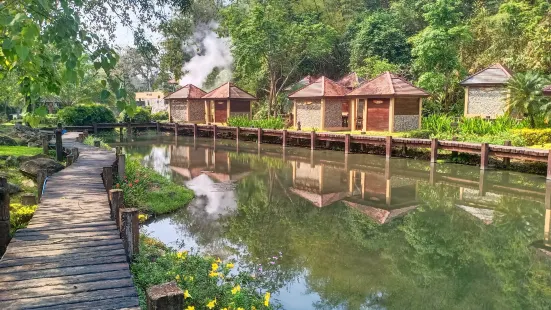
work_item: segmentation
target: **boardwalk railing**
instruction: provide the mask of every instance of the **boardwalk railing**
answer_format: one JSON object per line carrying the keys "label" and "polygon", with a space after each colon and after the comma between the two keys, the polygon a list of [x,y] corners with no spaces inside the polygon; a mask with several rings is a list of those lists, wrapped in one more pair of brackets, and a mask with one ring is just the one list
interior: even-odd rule
{"label": "boardwalk railing", "polygon": [[[342,143],[346,154],[350,153],[351,145],[368,146],[380,146],[385,148],[385,154],[387,158],[391,158],[393,149],[399,147],[403,149],[412,148],[430,149],[430,162],[436,162],[439,150],[480,155],[481,159],[480,164],[480,169],[487,169],[490,157],[502,158],[506,166],[513,159],[548,163],[547,178],[551,180],[551,158],[549,150],[510,146],[509,140],[503,145],[491,145],[487,143],[477,143],[431,139],[404,138],[400,137],[356,135],[335,133],[324,133],[303,131],[281,130],[196,124],[190,123],[183,124],[173,123],[99,123],[92,126],[68,126],[63,128],[69,131],[92,131],[96,133],[101,129],[127,128],[129,133],[133,128],[140,129],[154,128],[157,132],[164,131],[172,131],[176,135],[187,135],[195,137],[211,136],[215,138],[229,138],[238,139],[245,136],[256,138],[257,143],[281,143],[283,147],[290,144],[291,139],[295,139],[297,145],[309,144],[311,149],[323,146],[320,144],[325,143],[325,147],[329,147],[331,143]],[[268,140],[263,138],[272,138]]]}

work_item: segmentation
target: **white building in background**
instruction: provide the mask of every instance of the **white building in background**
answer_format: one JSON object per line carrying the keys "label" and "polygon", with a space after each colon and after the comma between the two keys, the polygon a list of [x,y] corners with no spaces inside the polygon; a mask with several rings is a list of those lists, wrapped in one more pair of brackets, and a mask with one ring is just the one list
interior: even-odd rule
{"label": "white building in background", "polygon": [[168,105],[165,101],[163,92],[157,91],[159,92],[139,92],[135,93],[137,105],[143,107],[151,107],[151,113],[168,112]]}

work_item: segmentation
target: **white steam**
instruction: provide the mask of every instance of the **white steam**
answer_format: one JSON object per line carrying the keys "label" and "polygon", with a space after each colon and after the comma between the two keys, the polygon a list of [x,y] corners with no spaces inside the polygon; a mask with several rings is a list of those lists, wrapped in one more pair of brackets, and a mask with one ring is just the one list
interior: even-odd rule
{"label": "white steam", "polygon": [[202,87],[210,73],[217,67],[220,71],[216,78],[216,86],[228,81],[231,79],[231,66],[233,62],[233,58],[230,49],[230,43],[228,38],[221,38],[214,32],[219,25],[213,21],[208,24],[203,24],[197,26],[191,40],[184,42],[183,47],[185,51],[194,56],[183,67],[184,74],[179,83],[182,85],[193,84],[197,86]]}

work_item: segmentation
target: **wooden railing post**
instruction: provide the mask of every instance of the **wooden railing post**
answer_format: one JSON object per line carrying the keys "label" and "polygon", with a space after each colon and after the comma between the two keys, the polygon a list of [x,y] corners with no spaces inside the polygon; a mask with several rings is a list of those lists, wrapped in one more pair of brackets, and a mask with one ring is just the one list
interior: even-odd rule
{"label": "wooden railing post", "polygon": [[125,154],[119,154],[117,158],[118,160],[118,176],[120,180],[123,180],[125,176]]}
{"label": "wooden railing post", "polygon": [[481,158],[480,169],[482,169],[483,170],[488,168],[489,160],[489,144],[487,143],[481,143]]}
{"label": "wooden railing post", "polygon": [[238,142],[239,138],[239,137],[241,133],[241,129],[238,125],[238,127],[236,127],[236,139]]}
{"label": "wooden railing post", "polygon": [[98,147],[98,149],[101,145],[101,141],[97,140],[94,140],[94,147]]}
{"label": "wooden railing post", "polygon": [[37,171],[37,183],[38,201],[40,201],[41,200],[42,194],[44,188],[44,184],[46,180],[47,174],[47,170],[45,169],[41,169]]}
{"label": "wooden railing post", "polygon": [[179,129],[179,125],[178,123],[174,123],[174,134],[177,138]]}
{"label": "wooden railing post", "polygon": [[217,125],[213,124],[215,125],[212,125],[213,129],[213,139],[216,140],[217,136]]}
{"label": "wooden railing post", "polygon": [[193,135],[194,139],[197,138],[198,134],[198,126],[195,122],[193,125]]}
{"label": "wooden railing post", "polygon": [[[506,157],[504,158],[503,159],[503,163],[506,168],[508,168],[510,164],[510,158]],[[504,142],[504,146],[511,146],[511,141],[509,140],[505,141]]]}
{"label": "wooden railing post", "polygon": [[7,245],[9,241],[10,225],[10,214],[9,210],[10,202],[9,192],[7,178],[3,176],[0,176],[0,257],[6,251]]}
{"label": "wooden railing post", "polygon": [[262,137],[263,133],[262,128],[257,128],[257,138],[258,136],[257,140],[258,144],[262,144]]}
{"label": "wooden railing post", "polygon": [[385,154],[387,159],[390,159],[392,155],[392,136],[386,136],[385,143]]}
{"label": "wooden railing post", "polygon": [[127,137],[131,137],[132,135],[132,129],[131,122],[128,122],[127,125]]}
{"label": "wooden railing post", "polygon": [[314,150],[315,149],[316,141],[316,133],[315,131],[311,131],[310,139],[311,141],[311,150]]}
{"label": "wooden railing post", "polygon": [[282,132],[282,147],[285,148],[287,144],[287,135],[288,133],[286,129],[285,128]]}
{"label": "wooden railing post", "polygon": [[123,126],[119,127],[119,142],[123,142],[123,127],[121,127]]}
{"label": "wooden railing post", "polygon": [[71,155],[67,155],[66,160],[66,167],[68,167],[72,165],[74,161],[74,155],[70,154]]}
{"label": "wooden railing post", "polygon": [[136,255],[139,254],[139,224],[138,217],[139,213],[138,209],[134,208],[123,208],[119,210],[121,216],[120,229],[121,235],[126,253],[128,262],[131,262]]}
{"label": "wooden railing post", "polygon": [[49,152],[49,143],[47,135],[46,136],[42,136],[42,144],[43,154],[48,154]]}
{"label": "wooden railing post", "polygon": [[113,219],[116,223],[117,228],[120,230],[120,225],[119,210],[123,208],[123,190],[121,189],[109,189],[110,208],[111,206],[110,215],[112,221]]}
{"label": "wooden railing post", "polygon": [[432,138],[431,141],[430,161],[430,163],[435,163],[437,162],[438,152],[438,139],[434,138]]}
{"label": "wooden railing post", "polygon": [[178,286],[176,282],[170,282],[164,284],[153,286],[148,289],[146,294],[147,310],[180,310],[184,308],[184,293]]}
{"label": "wooden railing post", "polygon": [[86,138],[89,136],[89,133],[87,129],[86,128],[83,132],[83,137]]}
{"label": "wooden railing post", "polygon": [[24,206],[29,206],[36,205],[37,203],[35,194],[31,193],[26,193],[21,195],[21,204]]}
{"label": "wooden railing post", "polygon": [[[458,152],[456,151],[452,151],[451,153],[451,157],[454,158],[456,158],[458,156]],[[459,139],[455,136],[453,136],[452,139],[452,141],[456,141]]]}
{"label": "wooden railing post", "polygon": [[63,159],[63,155],[62,136],[62,130],[59,125],[58,123],[58,127],[55,131],[55,135],[56,141],[55,140],[56,148],[56,157],[57,161],[62,161]]}
{"label": "wooden railing post", "polygon": [[349,154],[350,150],[350,134],[345,134],[344,144],[344,148],[345,154]]}
{"label": "wooden railing post", "polygon": [[97,135],[98,132],[97,123],[93,123],[93,130],[95,135]]}
{"label": "wooden railing post", "polygon": [[106,191],[109,193],[113,186],[113,168],[110,166],[106,167],[103,167],[103,171],[102,172],[104,184]]}

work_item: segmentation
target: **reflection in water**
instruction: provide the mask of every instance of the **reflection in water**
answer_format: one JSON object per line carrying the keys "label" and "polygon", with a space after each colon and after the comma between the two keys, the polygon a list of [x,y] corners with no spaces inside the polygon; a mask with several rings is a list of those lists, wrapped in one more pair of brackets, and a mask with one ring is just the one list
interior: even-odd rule
{"label": "reflection in water", "polygon": [[215,148],[210,140],[161,140],[153,148],[148,141],[137,141],[125,146],[128,153],[140,154],[147,165],[194,190],[197,197],[189,207],[167,217],[157,219],[147,225],[147,231],[174,247],[193,248],[205,253],[236,260],[240,269],[255,274],[282,304],[285,309],[531,309],[551,307],[551,186],[538,176],[498,171],[481,172],[478,168],[444,164],[432,165],[419,161],[394,158],[388,161],[381,157],[324,151],[312,152],[290,148],[283,152],[279,147],[264,145],[259,149],[254,145],[240,142],[238,148],[231,141],[219,141]]}

